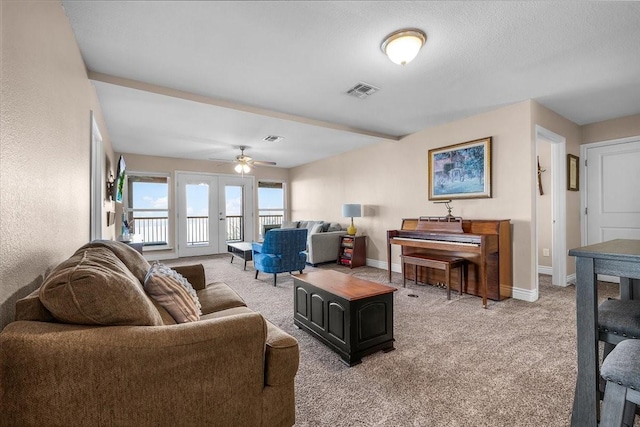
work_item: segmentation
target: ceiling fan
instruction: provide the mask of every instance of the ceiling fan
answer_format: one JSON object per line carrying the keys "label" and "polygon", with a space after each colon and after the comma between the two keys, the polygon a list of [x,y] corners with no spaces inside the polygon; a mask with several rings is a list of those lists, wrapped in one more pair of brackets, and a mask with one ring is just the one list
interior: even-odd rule
{"label": "ceiling fan", "polygon": [[250,172],[252,165],[264,165],[275,166],[277,162],[265,161],[253,160],[253,158],[244,154],[244,150],[250,147],[240,146],[241,154],[236,156],[234,162],[237,163],[234,169],[237,173],[246,173]]}

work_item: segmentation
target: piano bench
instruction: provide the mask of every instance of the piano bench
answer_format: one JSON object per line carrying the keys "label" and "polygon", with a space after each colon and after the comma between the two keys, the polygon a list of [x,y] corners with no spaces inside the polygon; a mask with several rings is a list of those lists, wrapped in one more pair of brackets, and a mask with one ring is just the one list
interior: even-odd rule
{"label": "piano bench", "polygon": [[465,271],[467,267],[467,260],[463,258],[437,254],[416,253],[412,254],[401,255],[402,263],[402,267],[403,287],[406,287],[406,283],[405,264],[414,265],[414,283],[417,284],[417,267],[421,266],[445,271],[445,275],[447,294],[447,299],[451,299],[451,291],[450,287],[451,281],[451,270],[455,268],[459,268],[459,295],[462,295],[464,289],[463,287],[466,282],[466,278]]}

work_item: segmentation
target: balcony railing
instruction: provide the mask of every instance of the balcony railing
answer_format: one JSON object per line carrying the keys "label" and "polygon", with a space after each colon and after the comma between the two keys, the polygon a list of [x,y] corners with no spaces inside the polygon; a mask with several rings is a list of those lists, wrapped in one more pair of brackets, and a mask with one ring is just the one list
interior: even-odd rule
{"label": "balcony railing", "polygon": [[[136,217],[134,223],[135,228],[134,233],[143,235],[143,240],[147,246],[168,244],[168,217]],[[187,245],[200,245],[209,243],[209,216],[187,216]],[[243,241],[245,238],[244,221],[242,216],[230,215],[226,217],[226,241]],[[282,224],[283,215],[259,215],[259,224],[260,230],[266,225]]]}

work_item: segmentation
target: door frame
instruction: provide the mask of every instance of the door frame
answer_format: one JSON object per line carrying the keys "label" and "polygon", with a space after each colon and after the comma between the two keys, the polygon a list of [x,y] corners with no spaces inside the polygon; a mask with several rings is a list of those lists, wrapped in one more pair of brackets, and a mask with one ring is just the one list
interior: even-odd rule
{"label": "door frame", "polygon": [[581,189],[580,194],[580,220],[582,225],[581,236],[581,243],[583,247],[588,244],[588,218],[585,213],[588,206],[587,194],[588,184],[586,167],[587,153],[588,149],[601,147],[605,146],[622,144],[631,142],[640,141],[640,135],[585,144],[580,146],[580,156],[582,160],[579,166],[580,170],[579,174],[580,180],[579,184]]}
{"label": "door frame", "polygon": [[103,192],[106,185],[103,183],[105,156],[101,134],[97,124],[93,110],[90,110],[90,159],[91,157],[90,169],[90,240],[102,239],[103,235],[103,203],[104,197]]}
{"label": "door frame", "polygon": [[[568,285],[567,276],[566,221],[566,193],[565,188],[566,166],[566,138],[539,125],[535,125],[535,143],[534,170],[537,171],[537,156],[538,144],[543,139],[551,142],[552,216],[553,221],[552,228],[552,284],[564,287]],[[538,261],[537,203],[537,197],[534,197],[534,209],[536,221],[535,246],[535,266],[537,271]],[[539,281],[538,274],[536,274],[536,294],[539,294]],[[537,180],[534,180],[533,194],[537,194]]]}

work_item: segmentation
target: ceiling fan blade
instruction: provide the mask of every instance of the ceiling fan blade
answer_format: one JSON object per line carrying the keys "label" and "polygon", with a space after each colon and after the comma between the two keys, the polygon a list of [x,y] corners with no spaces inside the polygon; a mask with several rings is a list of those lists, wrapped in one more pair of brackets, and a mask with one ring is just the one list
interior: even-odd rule
{"label": "ceiling fan blade", "polygon": [[276,164],[276,162],[268,161],[252,161],[253,164],[258,165],[266,165],[275,166]]}

